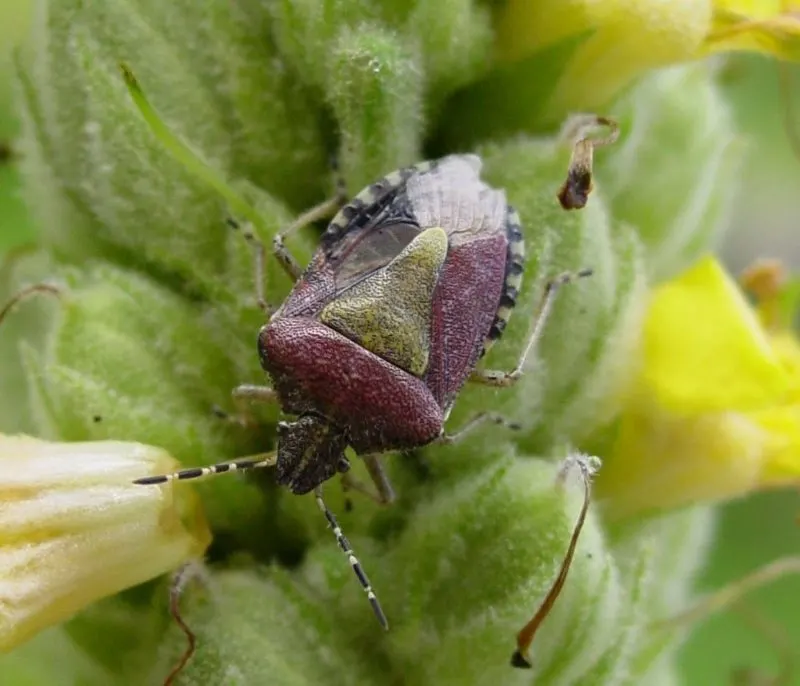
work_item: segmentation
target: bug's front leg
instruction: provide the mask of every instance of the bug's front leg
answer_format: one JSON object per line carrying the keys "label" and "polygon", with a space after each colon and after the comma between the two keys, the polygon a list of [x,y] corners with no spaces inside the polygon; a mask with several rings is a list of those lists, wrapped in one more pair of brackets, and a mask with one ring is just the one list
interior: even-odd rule
{"label": "bug's front leg", "polygon": [[231,423],[246,427],[257,424],[250,409],[250,404],[254,402],[265,403],[277,403],[279,399],[276,392],[270,387],[250,384],[243,384],[234,388],[231,393],[232,399],[237,410],[236,414],[231,414],[216,405],[213,409],[214,414],[221,419]]}
{"label": "bug's front leg", "polygon": [[253,268],[254,276],[254,285],[257,305],[267,317],[272,314],[272,309],[267,302],[264,290],[265,276],[265,248],[263,242],[256,236],[250,223],[240,224],[235,218],[229,217],[226,220],[229,227],[240,232],[242,236],[251,248],[254,262]]}
{"label": "bug's front leg", "polygon": [[527,360],[536,349],[541,339],[547,321],[552,311],[558,292],[562,286],[573,282],[580,278],[589,277],[592,273],[592,269],[586,269],[576,272],[566,272],[547,282],[528,340],[513,370],[509,371],[485,370],[474,370],[469,377],[469,381],[496,387],[510,387],[521,378],[525,370]]}
{"label": "bug's front leg", "polygon": [[[330,217],[341,207],[345,200],[341,184],[337,182],[337,192],[335,196],[311,208],[299,216],[290,224],[278,232],[274,237],[272,243],[272,251],[281,266],[294,282],[300,278],[303,270],[299,263],[285,244],[285,239],[294,232],[316,221]],[[267,303],[264,291],[266,260],[266,249],[263,242],[256,236],[251,223],[241,224],[233,218],[228,218],[227,222],[230,227],[241,232],[243,237],[252,248],[254,263],[254,279],[257,303],[261,310],[268,315],[272,315],[272,310]]]}
{"label": "bug's front leg", "polygon": [[285,245],[285,239],[293,233],[306,226],[320,220],[329,218],[339,210],[343,203],[341,193],[337,191],[336,195],[307,210],[300,215],[290,224],[278,232],[274,237],[272,243],[272,251],[286,273],[296,282],[304,272],[301,266]]}

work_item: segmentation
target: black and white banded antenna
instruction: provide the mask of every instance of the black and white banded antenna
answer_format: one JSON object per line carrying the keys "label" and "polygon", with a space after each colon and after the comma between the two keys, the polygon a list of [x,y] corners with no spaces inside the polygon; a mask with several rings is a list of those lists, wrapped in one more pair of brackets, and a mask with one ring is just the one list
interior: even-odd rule
{"label": "black and white banded antenna", "polygon": [[342,531],[335,516],[326,505],[322,497],[322,487],[317,487],[314,492],[317,505],[325,517],[336,539],[337,544],[347,558],[364,591],[378,621],[385,630],[389,629],[388,621],[368,578],[355,554],[349,541]]}
{"label": "black and white banded antenna", "polygon": [[[200,467],[184,469],[167,474],[144,477],[134,480],[136,485],[158,485],[174,481],[193,480],[238,471],[250,470],[275,466],[277,459],[277,451],[247,458]],[[386,631],[389,627],[388,621],[369,579],[356,556],[348,539],[343,533],[338,521],[323,500],[321,487],[317,487],[314,492],[316,502],[327,521],[336,539],[337,544],[347,558],[359,582],[366,594],[377,620]]]}
{"label": "black and white banded antenna", "polygon": [[261,454],[232,461],[219,463],[203,467],[188,468],[166,474],[144,477],[134,480],[133,483],[139,485],[156,485],[181,480],[192,480],[232,472],[271,467],[275,465],[277,460],[277,453],[273,452]]}

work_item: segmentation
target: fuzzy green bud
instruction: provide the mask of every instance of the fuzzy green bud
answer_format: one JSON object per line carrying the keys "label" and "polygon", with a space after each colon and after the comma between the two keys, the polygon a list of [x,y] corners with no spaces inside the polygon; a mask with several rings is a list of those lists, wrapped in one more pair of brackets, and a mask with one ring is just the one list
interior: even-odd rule
{"label": "fuzzy green bud", "polygon": [[[645,246],[648,275],[656,282],[677,274],[714,246],[726,225],[732,199],[737,190],[737,178],[743,151],[743,143],[736,135],[728,106],[711,77],[708,64],[672,68],[650,76],[629,92],[615,107],[624,135],[614,153],[597,161],[613,216],[634,226]],[[669,153],[680,149],[680,155]]]}
{"label": "fuzzy green bud", "polygon": [[[183,619],[198,637],[198,650],[177,683],[214,683],[231,674],[245,683],[279,675],[283,684],[310,685],[329,672],[338,684],[364,684],[394,672],[415,683],[462,684],[495,680],[505,683],[615,683],[632,676],[649,683],[664,673],[663,653],[674,646],[674,636],[653,625],[675,603],[685,602],[685,581],[697,570],[698,554],[709,541],[711,521],[706,511],[688,512],[625,529],[608,538],[596,513],[586,521],[562,594],[541,627],[528,654],[534,669],[513,671],[508,662],[515,647],[515,634],[535,611],[555,579],[583,501],[583,483],[571,469],[575,458],[556,464],[524,457],[512,457],[501,448],[479,469],[463,479],[421,486],[426,496],[410,511],[389,543],[378,543],[360,535],[348,536],[386,610],[390,623],[390,633],[377,632],[365,610],[366,602],[340,552],[325,539],[311,549],[300,579],[273,568],[205,575],[185,586],[181,603]],[[185,636],[173,626],[153,677],[165,674],[186,648]],[[372,524],[380,526],[381,514]]]}
{"label": "fuzzy green bud", "polygon": [[[354,685],[369,683],[369,663],[358,655],[336,631],[335,626],[325,607],[307,596],[300,585],[284,571],[252,568],[206,575],[186,583],[181,601],[182,618],[196,635],[199,649],[181,673],[177,684],[230,684],[273,683],[290,686],[332,682]],[[170,629],[159,658],[152,663],[151,681],[161,681],[186,650],[186,636],[174,625]]]}
{"label": "fuzzy green bud", "polygon": [[490,61],[493,37],[488,9],[470,0],[418,0],[406,20],[406,34],[409,40],[420,39],[427,85],[427,94],[434,108],[456,89],[472,81],[485,71]]}
{"label": "fuzzy green bud", "polygon": [[364,25],[350,31],[343,31],[332,46],[326,95],[341,128],[341,164],[350,192],[354,193],[390,170],[410,164],[419,159],[423,127],[422,100],[423,79],[421,66],[397,35],[374,26]]}
{"label": "fuzzy green bud", "polygon": [[[52,3],[41,0],[30,48],[20,65],[20,81],[25,113],[28,178],[55,187],[58,207],[47,206],[51,199],[34,201],[47,242],[73,260],[98,252],[119,257],[120,252],[159,271],[177,272],[195,287],[203,287],[226,266],[226,206],[164,149],[152,134],[128,97],[118,65],[128,63],[145,83],[169,125],[208,161],[234,178],[247,178],[303,207],[321,191],[326,159],[319,126],[319,112],[304,97],[292,75],[275,68],[279,60],[242,7],[233,12],[217,9],[209,16],[195,3],[179,7],[143,1],[85,6],[78,2]],[[252,146],[253,136],[280,141],[280,146]],[[87,245],[89,233],[96,245]]]}

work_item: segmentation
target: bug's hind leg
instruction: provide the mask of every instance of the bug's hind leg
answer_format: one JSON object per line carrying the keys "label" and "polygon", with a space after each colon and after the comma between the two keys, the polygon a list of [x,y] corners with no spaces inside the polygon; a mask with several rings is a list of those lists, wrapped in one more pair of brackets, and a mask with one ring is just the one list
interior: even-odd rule
{"label": "bug's hind leg", "polygon": [[379,504],[391,504],[396,499],[396,495],[383,465],[378,455],[369,455],[364,458],[365,465],[379,495]]}
{"label": "bug's hind leg", "polygon": [[469,377],[469,381],[496,387],[510,387],[524,375],[527,360],[536,349],[542,337],[546,323],[550,315],[558,293],[561,287],[592,274],[592,270],[585,269],[577,272],[566,272],[547,282],[543,296],[528,340],[513,370],[509,371],[485,370],[474,370]]}

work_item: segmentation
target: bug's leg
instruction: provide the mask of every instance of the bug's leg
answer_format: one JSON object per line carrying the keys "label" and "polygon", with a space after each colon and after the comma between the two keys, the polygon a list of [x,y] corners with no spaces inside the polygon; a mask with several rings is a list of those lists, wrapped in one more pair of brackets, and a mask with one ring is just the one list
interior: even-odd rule
{"label": "bug's leg", "polygon": [[271,387],[249,384],[242,384],[232,389],[232,397],[237,406],[247,402],[274,403],[278,401],[277,393]]}
{"label": "bug's leg", "polygon": [[471,418],[455,432],[451,434],[443,431],[441,435],[436,439],[435,443],[453,444],[462,440],[474,430],[484,424],[489,423],[503,426],[511,430],[521,430],[520,424],[513,422],[498,414],[486,412],[481,412]]}
{"label": "bug's leg", "polygon": [[396,499],[396,495],[383,465],[378,455],[368,455],[364,458],[364,462],[370,476],[379,494],[379,503],[386,505],[391,504]]}
{"label": "bug's leg", "polygon": [[335,183],[335,192],[332,197],[309,209],[296,218],[293,222],[278,232],[273,239],[272,247],[273,253],[293,280],[298,280],[302,272],[302,268],[285,245],[285,240],[294,232],[305,226],[320,220],[332,217],[347,201],[348,196],[345,179],[340,171],[338,157],[334,155],[329,162],[333,172]]}
{"label": "bug's leg", "polygon": [[202,567],[197,562],[189,561],[177,569],[172,578],[169,591],[169,608],[170,614],[185,636],[187,641],[187,647],[164,681],[164,686],[170,686],[194,654],[196,647],[196,636],[189,626],[185,623],[180,610],[180,599],[187,584],[193,579],[201,575]]}
{"label": "bug's leg", "polygon": [[346,511],[351,511],[353,507],[352,501],[347,494],[352,491],[360,494],[381,505],[381,495],[368,485],[348,472],[340,474],[340,482],[346,498],[345,507]]}
{"label": "bug's leg", "polygon": [[[352,490],[366,496],[380,505],[388,505],[394,502],[396,495],[394,490],[378,455],[366,455],[363,460],[376,491],[347,472],[341,474],[341,481],[344,491]],[[348,509],[353,508],[351,503]]]}
{"label": "bug's leg", "polygon": [[212,411],[217,417],[227,422],[245,427],[253,426],[257,423],[249,407],[251,402],[276,403],[279,397],[271,387],[248,384],[243,384],[234,388],[231,393],[234,404],[237,410],[235,414],[228,413],[217,405],[213,406]]}
{"label": "bug's leg", "polygon": [[[606,117],[583,114],[570,117],[562,129],[561,138],[573,141],[573,148],[566,179],[557,196],[562,207],[567,210],[583,208],[586,204],[593,185],[592,180],[593,154],[595,148],[613,144],[619,137],[619,126],[617,122]],[[610,131],[605,138],[589,138],[589,132],[599,127],[605,127]]]}
{"label": "bug's leg", "polygon": [[251,425],[256,423],[250,408],[251,403],[266,403],[273,404],[278,402],[278,397],[276,392],[271,388],[266,386],[247,384],[243,384],[234,388],[231,393],[233,401],[237,409],[237,413],[231,420],[246,425]]}
{"label": "bug's leg", "polygon": [[347,473],[341,474],[340,481],[341,490],[344,497],[344,511],[350,513],[354,507],[352,499],[348,493],[352,490],[356,490],[353,484],[353,478],[347,478]]}
{"label": "bug's leg", "polygon": [[497,387],[508,387],[517,382],[523,375],[528,357],[535,351],[544,331],[545,325],[552,311],[558,292],[561,287],[578,279],[592,275],[592,269],[585,269],[577,272],[565,272],[548,282],[534,321],[533,327],[524,349],[518,360],[514,369],[508,372],[492,370],[474,370],[469,377],[469,381]]}
{"label": "bug's leg", "polygon": [[344,535],[334,514],[329,510],[322,497],[322,488],[318,486],[314,492],[317,504],[330,526],[340,548],[347,558],[354,572],[366,594],[376,617],[383,628],[388,631],[388,621],[368,578],[355,555],[349,541]]}
{"label": "bug's leg", "polygon": [[267,302],[264,290],[265,276],[265,261],[266,251],[263,243],[255,234],[250,223],[240,224],[235,218],[229,217],[226,220],[229,227],[240,232],[242,236],[251,248],[253,253],[254,267],[254,285],[257,305],[266,315],[270,315],[273,311]]}
{"label": "bug's leg", "polygon": [[229,424],[236,425],[245,428],[252,427],[255,423],[254,419],[249,412],[242,412],[230,413],[225,410],[219,405],[213,405],[211,411],[215,417]]}
{"label": "bug's leg", "polygon": [[303,270],[297,261],[285,245],[285,240],[294,232],[314,222],[331,217],[343,205],[343,199],[337,189],[337,194],[317,205],[307,210],[300,215],[290,224],[278,232],[274,237],[272,243],[272,249],[273,253],[280,263],[286,273],[295,281],[299,279]]}
{"label": "bug's leg", "polygon": [[138,485],[155,485],[177,480],[184,480],[197,479],[229,472],[249,470],[275,466],[277,459],[277,452],[273,452],[254,455],[249,457],[241,458],[202,467],[187,468],[168,474],[149,476],[137,479],[132,482]]}

